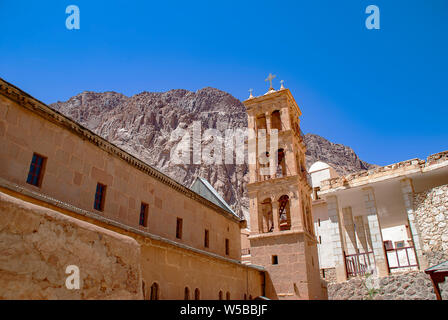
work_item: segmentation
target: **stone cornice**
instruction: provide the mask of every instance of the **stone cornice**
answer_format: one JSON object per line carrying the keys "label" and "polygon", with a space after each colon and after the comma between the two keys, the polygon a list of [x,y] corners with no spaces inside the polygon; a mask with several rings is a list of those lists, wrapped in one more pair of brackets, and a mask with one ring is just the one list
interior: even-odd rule
{"label": "stone cornice", "polygon": [[65,116],[61,113],[52,109],[45,104],[15,86],[0,78],[0,94],[9,99],[14,101],[23,107],[51,122],[56,124],[66,129],[97,146],[101,149],[125,161],[134,167],[177,191],[198,202],[214,210],[227,218],[240,223],[243,220],[206,199],[147,164],[106,140],[79,124]]}
{"label": "stone cornice", "polygon": [[303,235],[303,236],[308,238],[308,240],[317,243],[317,239],[306,230],[301,228],[302,229],[296,230],[291,230],[277,231],[261,233],[256,234],[252,234],[248,236],[248,240],[254,240],[271,238],[275,238],[289,236],[294,236]]}
{"label": "stone cornice", "polygon": [[298,113],[299,117],[300,115],[301,117],[302,113],[296,102],[289,89],[282,89],[280,90],[274,91],[274,92],[259,96],[243,101],[243,103],[246,107],[248,111],[255,105],[266,101],[280,97],[283,95],[286,95],[286,98],[291,105],[295,108]]}
{"label": "stone cornice", "polygon": [[448,166],[448,151],[444,151],[439,153],[428,156],[427,161],[416,158],[404,161],[381,167],[371,169],[367,171],[362,171],[343,176],[321,181],[321,185],[319,195],[327,195],[335,191],[364,186],[370,183],[381,181],[397,177],[403,177],[410,174],[429,171],[442,167]]}

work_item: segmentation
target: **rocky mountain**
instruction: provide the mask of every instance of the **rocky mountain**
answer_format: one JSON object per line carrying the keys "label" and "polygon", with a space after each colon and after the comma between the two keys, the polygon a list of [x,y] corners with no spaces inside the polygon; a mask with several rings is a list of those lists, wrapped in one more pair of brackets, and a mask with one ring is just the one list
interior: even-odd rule
{"label": "rocky mountain", "polygon": [[306,165],[308,168],[316,161],[322,161],[330,165],[341,175],[345,175],[359,171],[366,170],[376,167],[376,165],[362,161],[351,148],[341,144],[335,144],[315,134],[305,134],[305,143],[307,147],[307,151],[305,155],[306,159]]}
{"label": "rocky mountain", "polygon": [[[67,101],[54,103],[50,106],[126,151],[156,168],[189,188],[196,176],[200,176],[208,180],[239,215],[247,217],[248,201],[245,192],[248,179],[248,164],[225,164],[226,155],[224,151],[219,165],[209,164],[196,164],[191,152],[195,143],[202,143],[202,150],[213,150],[214,143],[229,146],[225,139],[225,130],[242,128],[247,128],[247,119],[244,104],[229,94],[215,88],[207,87],[194,92],[181,89],[164,92],[143,92],[130,97],[114,92],[99,93],[86,91],[71,98]],[[320,159],[335,167],[339,173],[344,174],[367,169],[372,166],[360,160],[351,148],[338,144],[334,144],[319,136],[308,133],[305,137],[308,150],[306,157],[308,166]],[[217,129],[221,136],[207,137],[207,129]],[[194,124],[200,124],[202,138],[196,134],[193,131]],[[219,154],[214,155],[213,151],[209,154],[219,161]],[[184,160],[181,164],[175,158]]]}

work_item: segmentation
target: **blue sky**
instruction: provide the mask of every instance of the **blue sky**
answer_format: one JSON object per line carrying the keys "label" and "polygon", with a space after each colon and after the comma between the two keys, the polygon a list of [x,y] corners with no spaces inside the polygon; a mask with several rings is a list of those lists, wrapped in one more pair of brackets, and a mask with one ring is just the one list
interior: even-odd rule
{"label": "blue sky", "polygon": [[[98,91],[115,91],[130,95],[145,91],[162,91],[178,88],[194,90],[210,86],[229,92],[240,100],[247,99],[249,87],[258,95],[265,93],[268,87],[264,80],[269,72],[277,75],[273,85],[278,88],[280,78],[292,92],[303,113],[302,131],[319,134],[333,142],[348,145],[365,161],[382,165],[417,157],[423,158],[432,153],[448,150],[447,105],[448,43],[448,0],[371,1],[353,0],[327,1],[320,0],[306,1],[90,1],[79,0],[61,1],[0,1],[0,76],[46,103],[65,100],[85,90]],[[365,8],[372,3],[380,8],[381,30],[368,30],[365,26]],[[73,3],[80,8],[80,30],[67,30],[65,8]]]}

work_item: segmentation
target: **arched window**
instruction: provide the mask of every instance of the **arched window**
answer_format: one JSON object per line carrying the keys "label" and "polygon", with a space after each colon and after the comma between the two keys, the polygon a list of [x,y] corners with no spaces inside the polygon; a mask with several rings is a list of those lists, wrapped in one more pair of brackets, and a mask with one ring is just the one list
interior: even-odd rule
{"label": "arched window", "polygon": [[219,291],[219,300],[223,300],[223,292],[221,291]]}
{"label": "arched window", "polygon": [[159,300],[159,285],[155,282],[154,282],[151,287],[150,296],[150,300]]}
{"label": "arched window", "polygon": [[257,125],[257,130],[261,130],[262,129],[266,130],[267,128],[266,120],[266,116],[263,114],[258,116],[257,117],[256,123]]}
{"label": "arched window", "polygon": [[283,148],[279,149],[278,150],[278,162],[277,166],[276,177],[282,177],[286,176],[286,167],[285,156],[285,152]]}
{"label": "arched window", "polygon": [[290,230],[290,209],[289,196],[285,195],[283,195],[278,199],[279,205],[279,227],[281,231],[286,230]]}
{"label": "arched window", "polygon": [[190,291],[188,287],[185,287],[184,294],[184,300],[190,300]]}
{"label": "arched window", "polygon": [[226,300],[230,300],[230,292],[226,292]]}
{"label": "arched window", "polygon": [[272,232],[274,228],[273,219],[273,215],[271,199],[269,198],[264,199],[261,203],[262,219],[263,226],[262,230],[264,233],[268,232]]}
{"label": "arched window", "polygon": [[197,287],[195,290],[195,300],[200,300],[200,291]]}
{"label": "arched window", "polygon": [[282,126],[280,112],[279,110],[276,110],[272,112],[271,117],[271,129],[276,129],[279,131],[283,130],[282,129]]}
{"label": "arched window", "polygon": [[270,156],[269,152],[266,151],[265,153],[260,153],[258,161],[260,170],[259,171],[260,177],[260,181],[264,181],[270,179],[270,162],[269,156]]}
{"label": "arched window", "polygon": [[252,295],[249,295],[249,300],[252,300]]}
{"label": "arched window", "polygon": [[245,294],[244,293],[243,300],[247,300],[247,294]]}

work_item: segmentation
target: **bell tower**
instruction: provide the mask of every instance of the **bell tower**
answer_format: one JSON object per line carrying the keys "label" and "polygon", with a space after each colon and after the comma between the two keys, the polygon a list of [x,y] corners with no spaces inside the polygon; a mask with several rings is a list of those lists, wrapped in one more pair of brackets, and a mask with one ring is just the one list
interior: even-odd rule
{"label": "bell tower", "polygon": [[316,239],[314,231],[311,207],[311,196],[312,190],[305,164],[305,154],[306,148],[303,134],[300,129],[300,120],[301,112],[289,89],[283,88],[283,81],[280,89],[275,91],[272,87],[273,76],[269,74],[270,88],[266,94],[255,97],[251,95],[244,103],[248,116],[249,138],[249,173],[248,194],[250,201],[250,226],[251,232],[249,238],[251,250],[251,263],[262,266],[266,269],[268,275],[266,281],[266,296],[275,299],[327,299],[326,291],[321,285]]}

